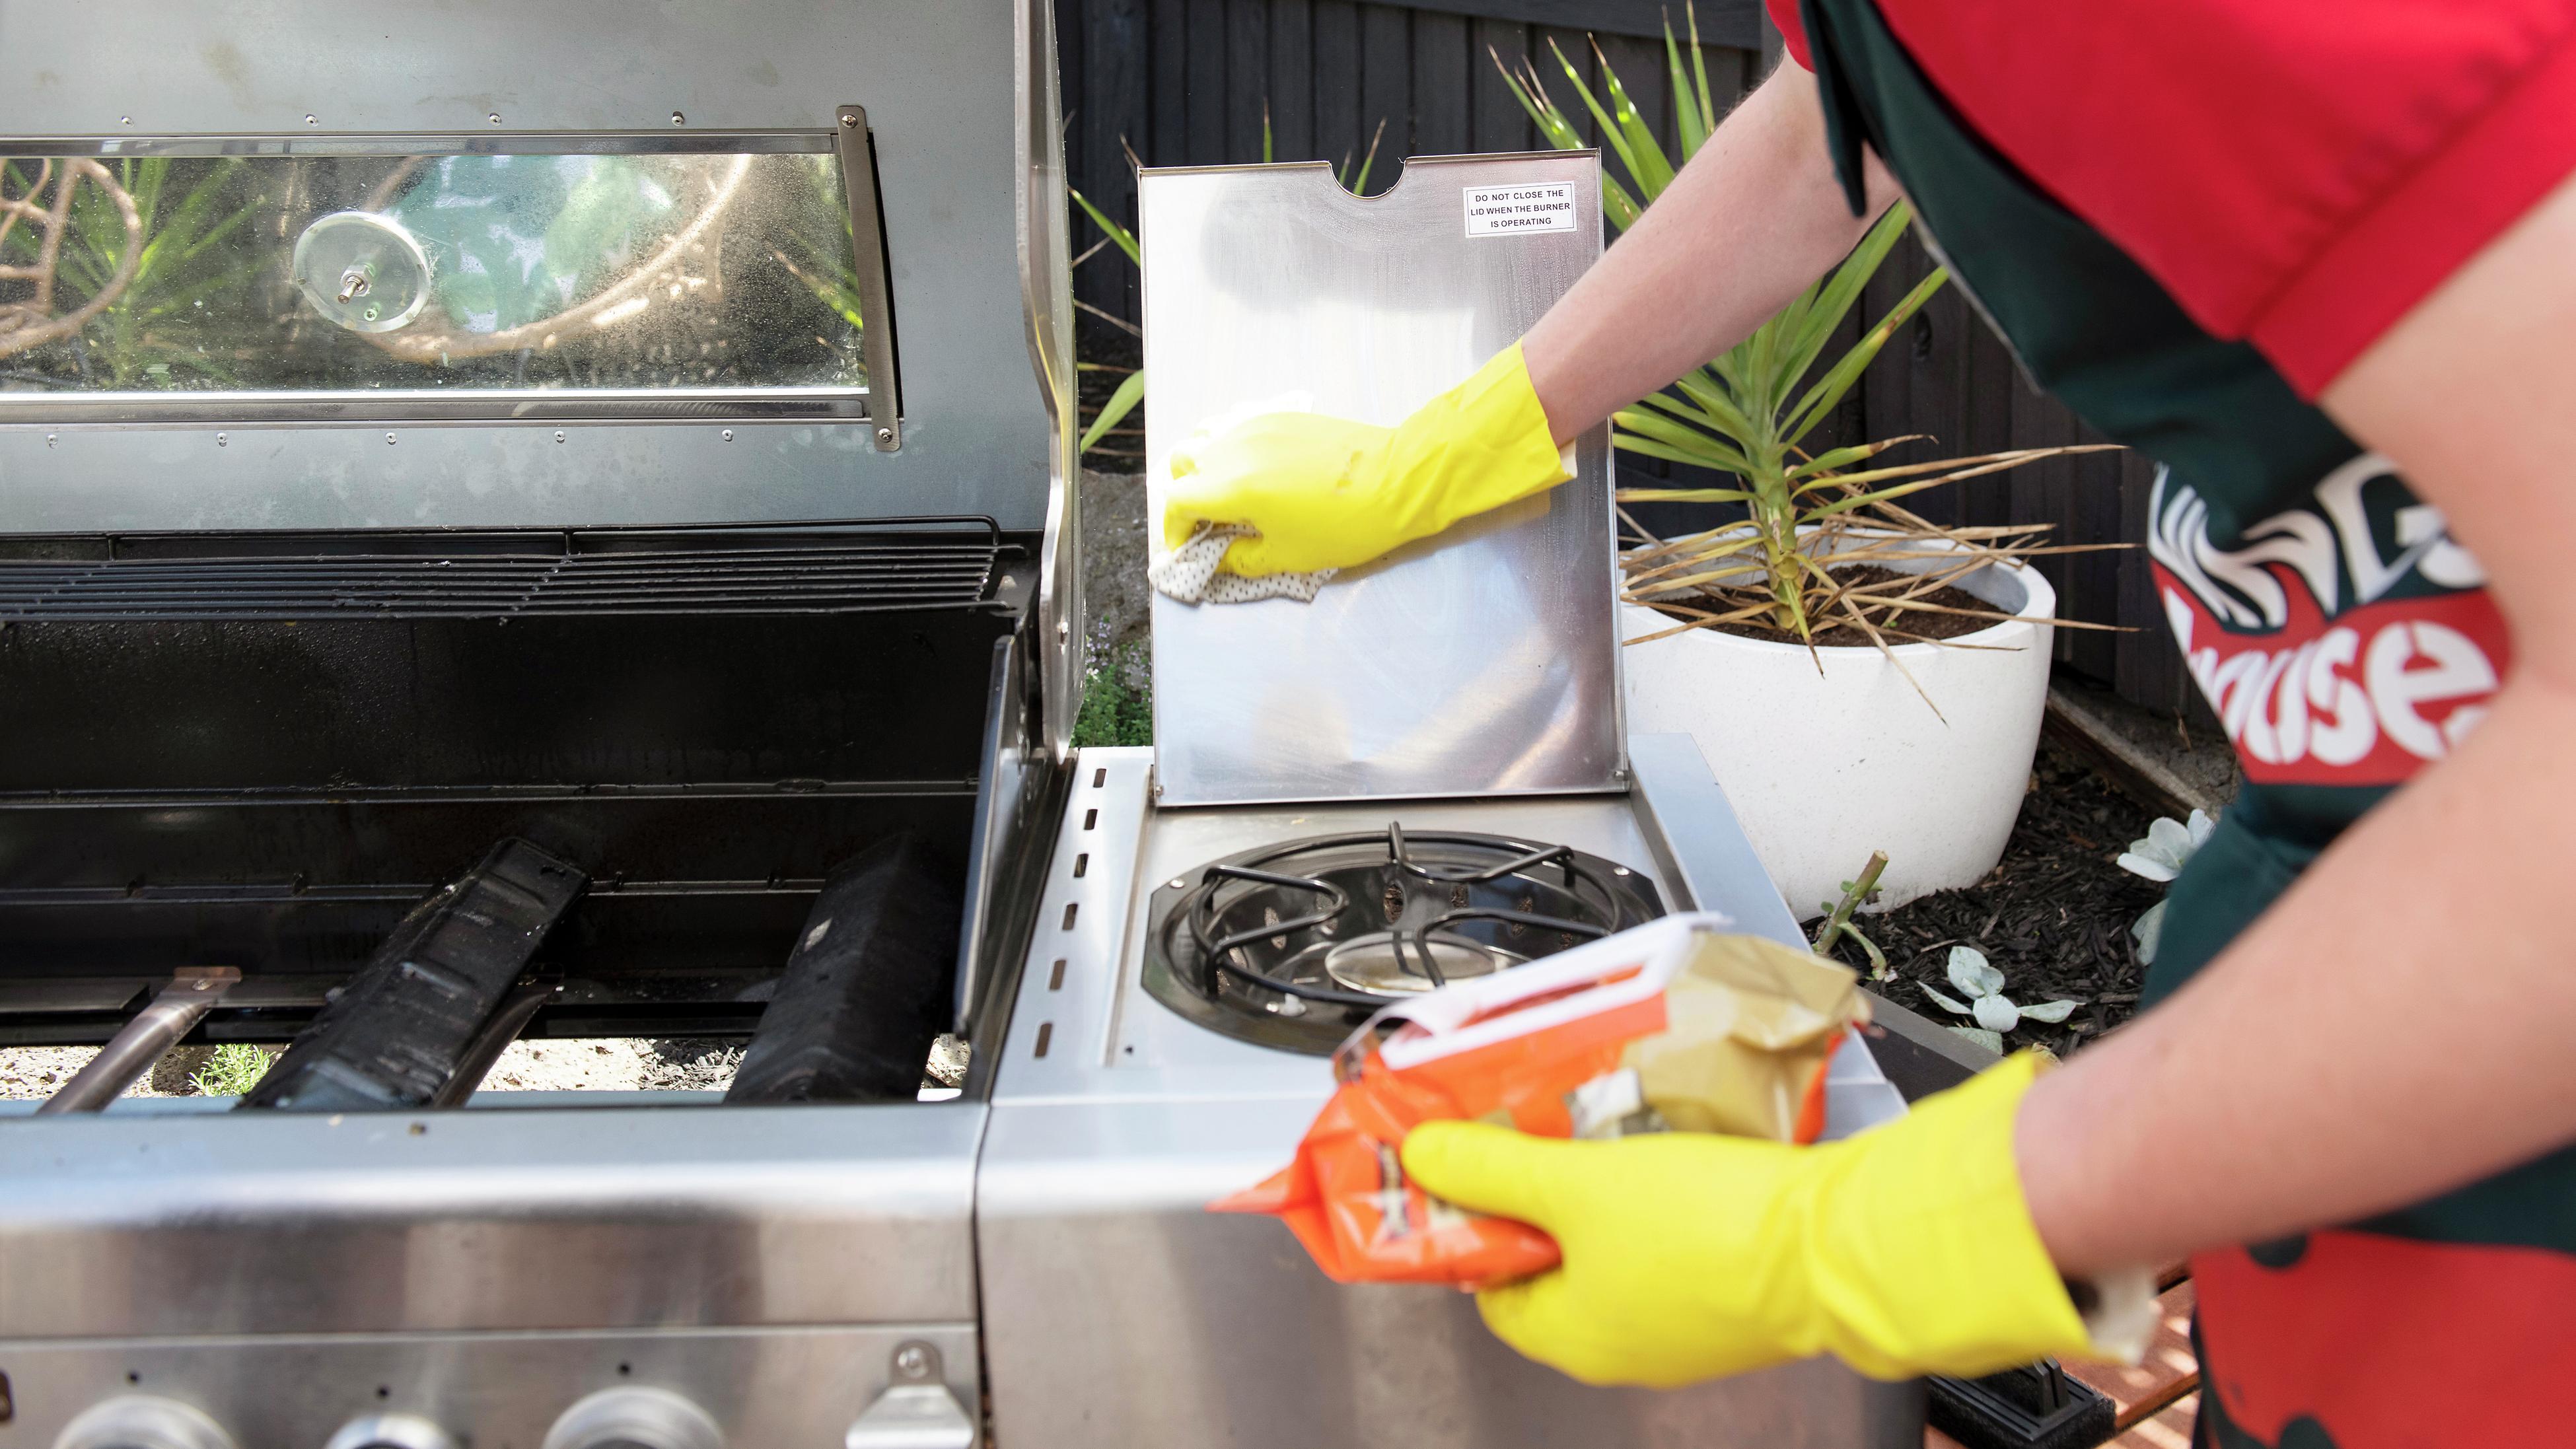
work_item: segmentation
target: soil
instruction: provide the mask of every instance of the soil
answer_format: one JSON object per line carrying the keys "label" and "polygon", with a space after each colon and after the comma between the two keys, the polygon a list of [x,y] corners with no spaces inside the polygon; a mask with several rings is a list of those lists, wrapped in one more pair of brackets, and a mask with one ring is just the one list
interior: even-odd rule
{"label": "soil", "polygon": [[[94,1047],[27,1047],[0,1051],[0,1099],[15,1100],[44,1099],[61,1089],[95,1053]],[[127,1096],[165,1096],[173,1093],[156,1090],[149,1077],[128,1090]]]}
{"label": "soil", "polygon": [[1107,473],[1085,470],[1080,481],[1082,600],[1088,661],[1095,667],[1147,637],[1151,591],[1147,578],[1146,495],[1142,476],[1131,473]]}
{"label": "soil", "polygon": [[[84,1047],[28,1047],[0,1049],[0,1100],[40,1100],[56,1094],[95,1054],[96,1048]],[[176,1097],[201,1095],[189,1078],[206,1068],[215,1049],[211,1046],[187,1045],[171,1049],[158,1060],[150,1071],[121,1094],[126,1097]]]}
{"label": "soil", "polygon": [[[2131,922],[2162,898],[2163,887],[2119,869],[2115,858],[2145,833],[2153,817],[2056,745],[2044,745],[2007,850],[1994,871],[1973,887],[1930,895],[1889,912],[1863,916],[1858,923],[1887,957],[1895,979],[1871,984],[1874,990],[1940,1024],[1969,1024],[1924,996],[1923,984],[1962,1000],[1945,975],[1949,949],[1960,944],[1975,946],[2006,976],[2005,996],[2024,1005],[2066,997],[2085,1003],[2060,1026],[2025,1021],[2006,1038],[2006,1047],[2043,1046],[2062,1056],[2124,1021],[2136,1010],[2143,972],[2128,935]],[[1866,971],[1859,949],[1846,940],[1836,954]]]}
{"label": "soil", "polygon": [[[1997,624],[1995,605],[1958,588],[1946,585],[1917,597],[1914,602],[1969,613],[1936,613],[1907,609],[1896,627],[1924,639],[1945,640],[1976,632]],[[1812,643],[1821,647],[1873,647],[1871,635],[1847,622],[1816,631]],[[1743,593],[1725,596],[1696,592],[1656,603],[1675,603],[1713,613],[1730,612],[1743,606],[1750,596]],[[1766,623],[1749,620],[1707,626],[1730,635],[1797,644],[1796,636]],[[1854,587],[1868,587],[1901,577],[1900,572],[1871,564],[1834,570],[1835,577]],[[1660,610],[1678,622],[1688,622],[1693,616]],[[1889,643],[1920,641],[1890,637]],[[1882,633],[1892,626],[1879,622]]]}
{"label": "soil", "polygon": [[678,1090],[723,1091],[730,1083],[744,1053],[741,1041],[714,1039],[569,1039],[513,1042],[496,1061],[478,1091],[537,1091],[560,1090],[633,1091]]}

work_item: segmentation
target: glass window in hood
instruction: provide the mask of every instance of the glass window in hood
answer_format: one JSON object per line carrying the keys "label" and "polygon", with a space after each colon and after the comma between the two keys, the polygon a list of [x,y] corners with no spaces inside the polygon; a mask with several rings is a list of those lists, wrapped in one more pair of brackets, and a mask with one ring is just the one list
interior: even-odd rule
{"label": "glass window in hood", "polygon": [[835,156],[792,136],[767,148],[711,154],[517,152],[433,155],[100,155],[0,158],[0,394],[136,395],[139,403],[176,394],[399,394],[464,397],[534,392],[562,402],[595,395],[760,389],[854,394],[865,388],[859,282],[842,179]]}

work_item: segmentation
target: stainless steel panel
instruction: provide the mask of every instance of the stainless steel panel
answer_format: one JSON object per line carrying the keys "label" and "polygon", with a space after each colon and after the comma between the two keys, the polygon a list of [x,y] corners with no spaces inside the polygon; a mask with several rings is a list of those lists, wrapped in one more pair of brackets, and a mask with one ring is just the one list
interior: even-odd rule
{"label": "stainless steel panel", "polygon": [[[1310,836],[1378,830],[1394,819],[1415,830],[1485,831],[1565,844],[1634,869],[1655,887],[1667,909],[1724,912],[1751,931],[1790,943],[1803,941],[1688,736],[1640,735],[1630,740],[1638,784],[1626,795],[1478,801],[1337,802],[1291,806],[1156,810],[1150,798],[1153,750],[1092,748],[1081,751],[1040,903],[994,1101],[1001,1103],[1283,1097],[1318,1102],[1330,1083],[1311,1057],[1253,1046],[1200,1029],[1157,1003],[1140,982],[1142,947],[1155,886],[1209,861],[1248,848]],[[1844,1116],[1856,1126],[1873,1119],[1880,1076],[1865,1052],[1853,1054],[1834,1082],[1863,1095]]]}
{"label": "stainless steel panel", "polygon": [[72,1417],[91,1404],[124,1394],[152,1394],[195,1405],[249,1449],[319,1449],[341,1425],[369,1415],[396,1413],[426,1418],[476,1449],[537,1449],[561,1414],[595,1390],[652,1386],[680,1395],[706,1411],[736,1449],[833,1449],[877,1395],[894,1382],[893,1360],[903,1344],[928,1344],[945,1366],[945,1383],[972,1415],[980,1410],[975,1331],[970,1321],[930,1321],[886,1326],[611,1333],[0,1341],[0,1371],[8,1374],[17,1412],[0,1424],[0,1449],[44,1449]]}
{"label": "stainless steel panel", "polygon": [[893,306],[902,321],[903,448],[880,454],[864,419],[358,425],[330,422],[158,425],[56,422],[0,425],[0,531],[597,524],[986,514],[1013,531],[1042,528],[1057,433],[1030,358],[1015,231],[1020,0],[800,0],[637,9],[625,0],[463,0],[431,7],[380,0],[281,0],[246,9],[173,0],[0,0],[0,136],[116,139],[301,136],[342,144],[386,136],[822,132],[844,102],[864,104],[875,137]]}
{"label": "stainless steel panel", "polygon": [[[1128,908],[1139,895],[1137,871],[1151,812],[1147,794],[1155,756],[1151,748],[1091,748],[1077,752],[1053,853],[1045,874],[1021,978],[999,1055],[1010,1068],[993,1082],[996,1101],[1005,1093],[1023,1101],[1075,1098],[1099,1093],[1129,931]],[[1263,1088],[1269,1091],[1295,1090],[1294,1080],[1278,1079]],[[1292,1064],[1304,1060],[1266,1051],[1259,1055]]]}
{"label": "stainless steel panel", "polygon": [[969,838],[965,908],[959,943],[953,1008],[954,1030],[966,1035],[992,977],[1007,963],[1003,955],[1016,925],[1025,920],[1015,890],[1021,883],[1017,867],[1050,825],[1033,814],[1047,795],[1048,777],[1056,767],[1037,737],[1029,705],[1033,696],[1032,668],[1023,648],[1024,635],[1011,635],[996,643],[974,815]]}
{"label": "stainless steel panel", "polygon": [[[1150,806],[1148,749],[1082,750],[994,1087],[992,1121],[979,1167],[977,1234],[997,1440],[1072,1449],[1191,1444],[1489,1449],[1520,1445],[1919,1446],[1922,1420],[1917,1389],[1870,1383],[1831,1363],[1811,1363],[1675,1394],[1590,1389],[1519,1358],[1490,1338],[1465,1296],[1436,1288],[1338,1287],[1322,1277],[1277,1222],[1206,1214],[1204,1204],[1279,1167],[1331,1088],[1324,1060],[1233,1041],[1184,1023],[1136,983],[1145,896],[1171,872],[1258,842],[1404,821],[1558,839],[1647,872],[1674,906],[1780,908],[1765,876],[1721,847],[1732,815],[1668,841],[1630,796],[1157,811]],[[1829,1129],[1848,1132],[1898,1110],[1868,1051],[1843,1051],[1828,1086]],[[1681,807],[1706,805],[1669,751],[1660,751],[1655,783]]]}
{"label": "stainless steel panel", "polygon": [[1030,356],[1040,381],[1050,426],[1048,506],[1042,543],[1038,641],[1043,688],[1042,737],[1049,757],[1060,764],[1070,751],[1072,727],[1082,692],[1086,642],[1074,636],[1085,616],[1082,601],[1079,417],[1060,84],[1052,0],[1020,0],[1015,73],[1018,117],[1018,235]]}
{"label": "stainless steel panel", "polygon": [[1629,737],[1628,750],[1636,809],[1692,898],[1703,909],[1724,910],[1747,931],[1803,948],[1806,939],[1744,834],[1727,798],[1692,737],[1685,734],[1639,734]]}
{"label": "stainless steel panel", "polygon": [[970,1218],[973,1164],[985,1109],[953,1102],[892,1107],[634,1108],[318,1116],[126,1114],[0,1120],[0,1337],[77,1337],[969,1321],[975,1310]]}
{"label": "stainless steel panel", "polygon": [[985,1335],[998,1441],[1071,1449],[1133,1449],[1134,1445],[1341,1446],[1363,1449],[1494,1449],[1498,1446],[1658,1445],[1681,1449],[1918,1449],[1923,1436],[1919,1386],[1873,1383],[1824,1360],[1673,1392],[1590,1388],[1516,1355],[1483,1328],[1470,1297],[1442,1287],[1342,1286],[1326,1280],[1276,1221],[1206,1213],[1202,1204],[1267,1175],[1313,1111],[1312,1101],[1220,1101],[1105,1110],[1070,1104],[997,1110],[981,1180],[978,1235],[985,1281]]}
{"label": "stainless steel panel", "polygon": [[[1336,578],[1314,601],[1192,606],[1158,596],[1152,602],[1156,733],[1163,804],[1615,789],[1622,763],[1606,425],[1577,441],[1573,481]],[[1163,475],[1172,447],[1200,425],[1237,409],[1283,404],[1391,425],[1517,338],[1600,255],[1599,162],[1591,152],[1410,159],[1396,187],[1366,201],[1346,193],[1322,164],[1145,172],[1141,181],[1149,479]],[[1573,187],[1575,226],[1569,231],[1469,237],[1463,193],[1467,187],[1552,182]]]}

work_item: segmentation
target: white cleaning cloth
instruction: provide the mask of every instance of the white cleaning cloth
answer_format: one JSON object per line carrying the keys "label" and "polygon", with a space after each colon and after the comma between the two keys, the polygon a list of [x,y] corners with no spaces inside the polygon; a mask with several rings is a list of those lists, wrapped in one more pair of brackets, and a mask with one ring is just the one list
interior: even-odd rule
{"label": "white cleaning cloth", "polygon": [[[1336,571],[1248,576],[1219,572],[1219,565],[1235,539],[1259,537],[1258,530],[1245,525],[1201,522],[1177,548],[1164,550],[1160,525],[1163,514],[1161,481],[1169,477],[1166,453],[1148,460],[1148,518],[1152,521],[1148,578],[1155,590],[1186,603],[1241,603],[1281,597],[1310,603]],[[1312,411],[1316,403],[1312,394],[1298,390],[1249,401],[1209,417],[1188,434],[1192,440],[1213,436],[1251,417],[1269,413]]]}
{"label": "white cleaning cloth", "polygon": [[1310,603],[1322,586],[1334,576],[1335,570],[1251,576],[1219,572],[1219,564],[1235,539],[1259,537],[1257,531],[1243,525],[1201,522],[1177,549],[1154,557],[1148,564],[1149,580],[1158,591],[1186,603],[1237,603],[1284,597]]}

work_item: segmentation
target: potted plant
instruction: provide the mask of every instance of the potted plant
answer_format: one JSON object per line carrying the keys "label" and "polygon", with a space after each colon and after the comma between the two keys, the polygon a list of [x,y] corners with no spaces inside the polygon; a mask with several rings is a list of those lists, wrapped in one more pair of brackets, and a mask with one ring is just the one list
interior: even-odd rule
{"label": "potted plant", "polygon": [[[1928,462],[1882,463],[1908,436],[1811,453],[1801,446],[1844,398],[1886,342],[1948,279],[1937,269],[1838,357],[1825,350],[1911,217],[1901,203],[1880,220],[1845,261],[1732,350],[1615,418],[1618,448],[1733,475],[1722,487],[1620,489],[1619,500],[1710,504],[1710,526],[1672,539],[1650,535],[1622,510],[1633,542],[1622,553],[1623,672],[1630,729],[1693,734],[1772,876],[1802,917],[1826,912],[1854,862],[1882,850],[1893,862],[1880,881],[1879,908],[1978,880],[1998,861],[2018,812],[2045,705],[2055,594],[2027,559],[2044,552],[2040,527],[1941,527],[1904,508],[1900,500],[1924,489],[2088,448],[2048,448]],[[1630,183],[1604,179],[1604,212],[1623,228],[1657,198],[1676,170],[1604,58],[1599,99],[1560,50],[1556,57]],[[1668,28],[1667,51],[1684,161],[1704,142],[1717,116],[1692,24],[1690,78]],[[1504,74],[1533,121],[1561,148],[1585,144],[1533,67]]]}

